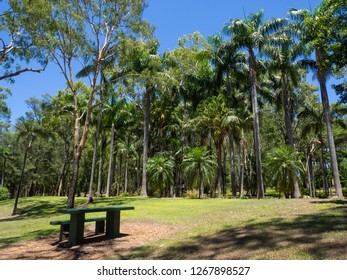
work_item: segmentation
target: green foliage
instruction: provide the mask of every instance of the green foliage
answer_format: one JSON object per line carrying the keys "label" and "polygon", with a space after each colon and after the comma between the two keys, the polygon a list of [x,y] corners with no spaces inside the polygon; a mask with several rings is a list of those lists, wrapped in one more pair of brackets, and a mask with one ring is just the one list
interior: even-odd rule
{"label": "green foliage", "polygon": [[194,199],[198,199],[199,197],[199,192],[198,192],[195,190],[187,190],[184,195],[185,198]]}
{"label": "green foliage", "polygon": [[302,164],[299,158],[299,154],[293,150],[293,148],[289,146],[283,146],[281,147],[275,148],[267,154],[264,164],[268,178],[269,183],[274,185],[277,189],[281,195],[282,193],[288,198],[291,194],[293,190],[295,178],[299,180],[302,172],[303,172]]}
{"label": "green foliage", "polygon": [[216,167],[216,163],[210,154],[208,150],[204,147],[196,147],[198,148],[193,148],[184,155],[183,163],[184,172],[184,176],[191,186],[196,188],[203,184],[208,184],[211,180],[214,173]]}
{"label": "green foliage", "polygon": [[[2,38],[2,46],[7,47],[6,39],[12,40],[15,48],[5,57],[0,47],[0,78],[15,69],[17,59],[29,62],[36,59],[43,67],[47,61],[57,63],[67,81],[67,87],[48,99],[29,99],[30,112],[16,124],[13,131],[8,131],[10,112],[5,101],[8,94],[4,89],[0,94],[0,163],[1,177],[11,189],[16,186],[23,166],[23,155],[27,148],[27,163],[23,169],[23,188],[21,194],[56,194],[61,182],[62,194],[68,187],[73,168],[74,152],[84,150],[80,155],[78,186],[77,194],[86,192],[91,172],[94,137],[97,127],[97,115],[102,113],[99,147],[95,146],[95,152],[101,156],[96,161],[96,166],[100,167],[100,183],[110,178],[111,194],[124,185],[124,195],[138,191],[141,184],[141,172],[147,168],[152,190],[150,194],[165,196],[179,185],[188,186],[187,196],[195,197],[199,187],[199,198],[209,189],[212,194],[217,184],[227,194],[232,181],[233,193],[247,191],[251,195],[262,192],[255,175],[259,173],[260,157],[268,154],[265,167],[267,186],[290,195],[294,176],[299,176],[301,166],[297,156],[284,148],[273,149],[292,139],[308,174],[308,160],[313,162],[313,179],[317,192],[328,187],[323,185],[323,175],[328,175],[331,164],[326,138],[322,108],[314,92],[315,88],[304,80],[307,73],[297,67],[304,64],[317,68],[318,62],[298,59],[310,48],[317,47],[323,55],[320,66],[344,77],[345,58],[346,16],[345,0],[324,0],[315,12],[292,10],[290,14],[297,22],[298,31],[286,18],[265,20],[263,10],[242,19],[231,19],[224,29],[225,34],[212,36],[208,39],[198,32],[180,38],[177,49],[160,54],[158,40],[152,37],[153,28],[141,18],[146,2],[141,0],[84,1],[72,0],[9,0],[10,9],[0,14],[0,31],[10,36]],[[347,183],[347,169],[345,149],[346,139],[345,113],[335,111],[336,106],[331,106],[331,113],[335,136],[342,183]],[[147,167],[143,168],[141,155],[147,142],[147,154],[152,156]],[[144,112],[151,115],[145,122],[151,128],[144,138]],[[343,84],[334,88],[344,97],[347,87]],[[257,114],[260,118],[258,134],[252,128],[258,127]],[[43,134],[52,134],[52,139],[42,138]],[[83,77],[88,84],[75,80]],[[292,137],[288,137],[288,128],[292,129]],[[262,141],[254,141],[259,133]],[[150,100],[148,107],[144,100]]]}
{"label": "green foliage", "polygon": [[160,192],[161,192],[167,189],[174,184],[174,172],[175,164],[173,158],[165,155],[157,155],[151,158],[150,158],[147,164],[147,171],[149,175],[150,181],[153,185],[155,189],[156,190]]}
{"label": "green foliage", "polygon": [[10,197],[10,193],[8,189],[9,188],[3,187],[5,186],[0,186],[0,201],[9,199]]}

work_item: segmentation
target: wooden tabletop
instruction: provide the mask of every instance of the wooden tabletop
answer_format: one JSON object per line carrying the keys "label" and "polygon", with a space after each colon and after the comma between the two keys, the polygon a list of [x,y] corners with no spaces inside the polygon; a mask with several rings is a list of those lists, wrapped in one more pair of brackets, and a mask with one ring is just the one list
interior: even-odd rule
{"label": "wooden tabletop", "polygon": [[79,214],[83,213],[100,212],[120,211],[123,210],[134,210],[134,207],[130,206],[103,206],[105,207],[100,207],[82,208],[78,208],[60,209],[58,211],[59,213],[68,214]]}

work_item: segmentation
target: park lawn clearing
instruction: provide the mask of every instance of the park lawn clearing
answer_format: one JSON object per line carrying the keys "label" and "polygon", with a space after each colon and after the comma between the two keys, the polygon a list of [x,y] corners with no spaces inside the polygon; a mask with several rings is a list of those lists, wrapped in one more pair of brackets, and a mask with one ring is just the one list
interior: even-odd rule
{"label": "park lawn clearing", "polygon": [[[125,211],[122,215],[121,232],[125,233],[118,239],[87,239],[85,244],[68,248],[63,244],[57,245],[59,227],[50,226],[49,221],[68,217],[55,212],[59,209],[65,207],[66,198],[48,197],[20,198],[19,207],[23,215],[13,218],[5,215],[11,212],[12,200],[0,202],[0,258],[5,259],[275,259],[347,259],[347,200],[325,200],[301,199],[297,200],[269,199],[257,200],[241,199],[162,199],[133,197],[129,198],[97,198],[94,203],[98,206],[104,206],[113,204],[134,206],[136,211]],[[77,198],[76,205],[85,202],[86,198]],[[92,230],[92,225],[87,227],[87,236]]]}

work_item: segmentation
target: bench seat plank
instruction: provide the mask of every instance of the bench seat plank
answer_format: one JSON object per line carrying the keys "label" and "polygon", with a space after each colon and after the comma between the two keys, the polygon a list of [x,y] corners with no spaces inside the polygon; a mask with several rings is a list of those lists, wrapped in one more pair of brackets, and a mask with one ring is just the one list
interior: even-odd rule
{"label": "bench seat plank", "polygon": [[[53,225],[60,225],[60,232],[59,239],[60,243],[62,241],[64,236],[68,236],[69,235],[70,227],[70,220],[57,220],[53,221],[50,221],[50,224]],[[105,225],[106,217],[99,217],[95,218],[86,218],[85,217],[84,222],[95,222],[95,234],[97,235],[105,232]]]}

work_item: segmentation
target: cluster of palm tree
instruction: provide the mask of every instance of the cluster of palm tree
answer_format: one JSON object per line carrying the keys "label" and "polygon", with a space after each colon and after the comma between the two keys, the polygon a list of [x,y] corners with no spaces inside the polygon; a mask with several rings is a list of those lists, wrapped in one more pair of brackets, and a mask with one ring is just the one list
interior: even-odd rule
{"label": "cluster of palm tree", "polygon": [[[346,161],[346,107],[342,104],[330,107],[327,94],[326,83],[329,67],[327,61],[325,45],[312,35],[312,15],[306,11],[291,10],[288,18],[276,18],[265,21],[263,11],[250,15],[242,20],[230,20],[224,27],[221,34],[206,39],[199,33],[184,36],[176,49],[159,54],[157,40],[129,39],[123,40],[117,50],[118,58],[107,63],[102,69],[102,76],[90,122],[91,130],[80,162],[77,193],[88,195],[91,202],[93,195],[126,195],[131,194],[178,197],[188,190],[195,190],[199,199],[208,194],[211,198],[224,196],[265,198],[266,189],[273,188],[286,197],[298,198],[304,194],[315,196],[320,189],[328,195],[333,192],[339,197],[343,196],[340,178],[347,178],[347,168],[340,174],[339,163]],[[59,167],[50,175],[56,182],[43,181],[45,191],[55,195],[67,194],[72,171],[72,137],[74,128],[68,90],[64,90],[45,103],[41,103],[39,121],[28,114],[26,121],[55,134],[53,141],[38,141],[48,151],[52,151],[51,164]],[[32,139],[28,134],[27,140],[15,145],[25,151],[17,197],[25,180],[28,187],[33,180],[29,173],[24,176],[27,156],[34,161],[34,151],[30,154]],[[306,80],[309,69],[314,70],[319,82],[322,104],[315,93],[317,89]],[[7,182],[15,185],[16,168],[5,167]],[[76,102],[86,102],[83,85],[79,87]],[[13,136],[21,134],[19,122]],[[85,116],[81,110],[78,114],[82,121]],[[316,54],[314,61],[310,56],[313,50]]]}

